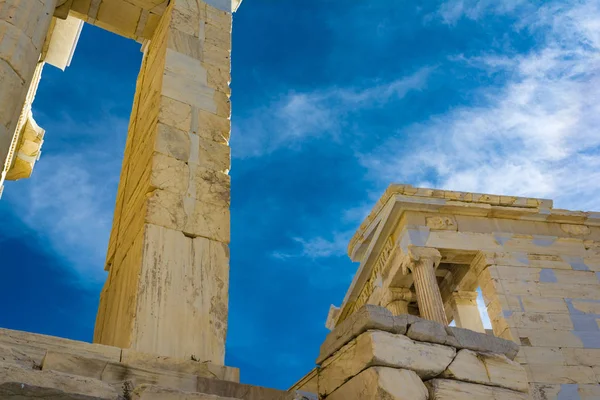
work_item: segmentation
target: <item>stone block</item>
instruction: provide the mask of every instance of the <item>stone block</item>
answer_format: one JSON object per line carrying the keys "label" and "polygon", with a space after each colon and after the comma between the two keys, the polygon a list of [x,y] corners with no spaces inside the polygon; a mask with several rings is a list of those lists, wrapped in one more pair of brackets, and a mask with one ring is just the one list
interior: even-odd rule
{"label": "stone block", "polygon": [[[561,351],[564,358],[564,365],[571,365],[576,366],[578,365],[595,367],[600,365],[600,349],[592,349],[570,348],[563,348],[556,351]],[[542,364],[541,362],[536,364]]]}
{"label": "stone block", "polygon": [[572,332],[566,331],[547,331],[536,329],[518,329],[517,336],[523,344],[523,338],[532,346],[537,347],[548,347],[555,348],[559,347],[582,348],[584,347],[583,343],[579,337]]}
{"label": "stone block", "polygon": [[[23,80],[6,61],[0,59],[0,82],[2,82],[2,89],[0,92],[0,125],[4,125],[8,129],[10,126],[20,109],[15,108],[14,99],[20,98],[22,93],[25,89]],[[8,139],[7,143],[0,143],[0,149],[8,148],[13,135],[7,135]],[[4,158],[7,154],[0,154],[0,157]]]}
{"label": "stone block", "polygon": [[535,313],[568,313],[569,311],[566,302],[562,299],[538,297],[522,296],[521,300],[523,307],[523,311]]}
{"label": "stone block", "polygon": [[448,334],[453,336],[457,341],[457,347],[464,349],[468,349],[480,352],[488,352],[500,354],[503,354],[512,360],[515,358],[519,350],[519,346],[515,343],[511,341],[497,337],[465,329],[447,326],[446,329]]}
{"label": "stone block", "polygon": [[197,385],[197,376],[183,373],[166,370],[154,370],[146,368],[140,368],[120,363],[107,363],[101,374],[101,380],[110,384],[121,384],[128,381],[135,386],[143,384],[147,384],[158,385],[166,388],[170,388],[192,392],[196,391]]}
{"label": "stone block", "polygon": [[27,37],[25,33],[9,22],[0,19],[0,58],[8,63],[23,81],[27,81],[32,76],[38,62],[39,52],[31,43],[31,38]]}
{"label": "stone block", "polygon": [[89,400],[121,400],[123,393],[106,383],[94,379],[49,371],[42,371],[22,368],[13,364],[0,364],[0,399],[16,399]]}
{"label": "stone block", "polygon": [[444,379],[434,379],[424,383],[429,391],[429,400],[488,400],[492,399],[499,400],[530,400],[529,395],[521,392],[512,391],[507,389],[470,383]]}
{"label": "stone block", "polygon": [[[225,340],[227,329],[227,316],[229,269],[229,250],[226,244],[201,237],[191,238],[185,236],[182,232],[153,225],[147,225],[144,239],[145,247],[138,285],[139,289],[132,333],[133,340],[130,347],[140,352],[169,356],[181,359],[193,359],[224,365]],[[178,331],[178,337],[173,336],[172,331]]]}
{"label": "stone block", "polygon": [[218,91],[214,91],[214,100],[216,107],[216,114],[219,116],[229,118],[231,117],[231,103],[229,95],[225,93]]}
{"label": "stone block", "polygon": [[190,181],[190,168],[186,162],[158,153],[155,153],[152,158],[150,177],[150,182],[151,190],[158,189],[164,190],[181,195],[186,195]]}
{"label": "stone block", "polygon": [[559,366],[542,364],[544,365],[528,364],[527,367],[529,370],[531,382],[540,383],[554,383],[565,384],[580,383],[584,384],[599,383],[592,367],[584,366],[567,366],[561,365]]}
{"label": "stone block", "polygon": [[173,49],[167,48],[165,62],[165,71],[180,79],[195,85],[207,85],[207,72],[200,60],[177,51]]}
{"label": "stone block", "polygon": [[510,326],[518,328],[533,329],[556,330],[573,330],[573,324],[569,315],[567,314],[532,313],[515,312],[506,318],[510,321]]}
{"label": "stone block", "polygon": [[286,399],[287,392],[269,388],[226,381],[198,377],[198,383],[197,392],[215,395],[225,397],[229,397],[242,400],[281,400],[282,398]]}
{"label": "stone block", "polygon": [[91,358],[65,353],[53,351],[48,351],[45,356],[42,362],[42,370],[47,371],[53,371],[97,379],[101,379],[103,372],[109,361],[103,359]]}
{"label": "stone block", "polygon": [[330,356],[352,340],[368,330],[379,330],[399,334],[405,334],[407,330],[409,316],[404,316],[394,317],[390,311],[386,308],[372,305],[365,305],[350,316],[329,333],[321,346],[319,356],[315,363],[320,364]]}
{"label": "stone block", "polygon": [[[525,359],[526,363],[531,364],[560,365],[567,365],[568,357],[563,352],[566,350],[584,350],[582,349],[571,349],[549,348],[545,348],[522,346],[520,349]],[[579,365],[578,361],[577,363],[568,365]],[[600,357],[599,353],[597,357]]]}
{"label": "stone block", "polygon": [[383,367],[372,367],[363,371],[345,383],[326,398],[329,400],[371,400],[375,399],[398,400],[428,400],[428,390],[415,372],[407,370]]}
{"label": "stone block", "polygon": [[203,62],[209,64],[213,65],[221,69],[230,70],[230,50],[221,48],[211,44],[205,43],[203,47]]}
{"label": "stone block", "polygon": [[156,128],[157,132],[155,146],[156,151],[167,156],[186,162],[189,160],[191,148],[191,145],[189,133],[166,124],[158,123]]}
{"label": "stone block", "polygon": [[121,350],[120,348],[98,344],[93,344],[56,337],[26,332],[0,328],[0,345],[12,348],[32,359],[37,365],[41,365],[44,357],[47,351],[53,351],[77,355],[85,357],[103,359],[109,361],[119,361],[121,356]]}
{"label": "stone block", "polygon": [[229,85],[231,80],[230,71],[228,70],[222,69],[210,64],[205,64],[207,71],[207,78],[208,86],[218,91],[229,95],[232,92]]}
{"label": "stone block", "polygon": [[323,363],[319,372],[318,384],[320,396],[327,396],[349,379],[357,375],[363,370],[372,366],[380,366],[412,370],[424,379],[436,376],[446,369],[456,354],[455,348],[434,344],[416,342],[403,335],[389,333],[382,331],[368,331],[359,336]]}
{"label": "stone block", "polygon": [[130,38],[134,38],[135,34],[142,10],[142,8],[127,2],[102,1],[99,7],[97,16],[96,25],[114,33]]}
{"label": "stone block", "polygon": [[167,48],[172,49],[178,52],[186,55],[195,59],[200,60],[202,52],[202,43],[199,38],[189,34],[183,32],[177,29],[170,29],[168,34],[167,41]]}
{"label": "stone block", "polygon": [[206,203],[214,204],[220,206],[229,206],[230,202],[230,197],[231,177],[227,174],[212,170],[207,168],[199,167],[194,168],[192,163],[190,165],[193,171],[193,175],[195,192],[193,194],[197,200]]}
{"label": "stone block", "polygon": [[131,400],[238,400],[228,397],[223,397],[211,394],[193,393],[161,387],[153,385],[144,384],[135,388],[131,395]]}
{"label": "stone block", "polygon": [[411,324],[406,334],[410,338],[416,341],[434,343],[452,346],[456,347],[458,344],[453,336],[447,334],[445,326],[434,321],[426,320],[419,320],[412,323]]}
{"label": "stone block", "polygon": [[165,124],[186,132],[189,132],[191,128],[192,114],[192,109],[190,105],[166,96],[161,96],[160,101],[160,106],[159,110],[158,121]]}
{"label": "stone block", "polygon": [[199,82],[193,79],[182,76],[169,71],[165,70],[162,83],[162,94],[175,100],[182,102],[191,106],[200,108],[216,114],[218,109],[216,101],[214,98],[215,90],[207,86],[206,83]]}
{"label": "stone block", "polygon": [[225,117],[221,117],[203,110],[197,110],[198,120],[198,126],[194,128],[194,133],[197,133],[201,138],[223,144],[228,144],[230,137],[230,120]]}
{"label": "stone block", "polygon": [[33,358],[28,355],[24,352],[20,350],[16,347],[4,345],[0,345],[0,363],[7,364],[14,364],[18,365],[27,369],[31,369],[35,367],[39,367],[39,364],[36,363]]}
{"label": "stone block", "polygon": [[[198,141],[198,159],[197,163],[203,167],[221,172],[226,173],[230,170],[231,160],[230,148],[228,145],[199,138]],[[190,160],[190,162],[194,162],[194,160]]]}
{"label": "stone block", "polygon": [[496,386],[523,392],[528,392],[528,384],[526,370],[518,363],[509,359],[503,355],[488,353],[477,353],[467,349],[463,349],[458,352],[456,357],[443,374],[442,377],[491,386]]}
{"label": "stone block", "polygon": [[159,371],[163,370],[199,376],[201,377],[217,379],[235,382],[239,382],[239,369],[207,362],[194,361],[190,359],[186,360],[143,353],[130,349],[123,349],[121,362],[127,365],[143,369],[149,369]]}

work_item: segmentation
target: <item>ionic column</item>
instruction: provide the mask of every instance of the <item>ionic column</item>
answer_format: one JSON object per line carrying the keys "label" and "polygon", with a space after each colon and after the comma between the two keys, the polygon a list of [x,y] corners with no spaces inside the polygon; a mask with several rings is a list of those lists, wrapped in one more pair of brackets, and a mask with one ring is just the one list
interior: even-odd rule
{"label": "ionic column", "polygon": [[440,291],[435,274],[435,270],[441,259],[441,255],[437,249],[431,248],[414,247],[409,250],[408,268],[413,274],[417,300],[421,316],[424,318],[438,322],[446,325],[448,324]]}
{"label": "ionic column", "polygon": [[3,175],[0,179],[0,187],[7,170],[4,166],[11,148],[16,129],[42,49],[53,15],[57,0],[2,0],[0,4],[0,171]]}
{"label": "ionic column", "polygon": [[452,293],[450,301],[450,306],[453,312],[455,322],[457,327],[468,329],[478,332],[485,333],[485,329],[483,325],[476,300],[478,295],[477,291],[457,291]]}
{"label": "ionic column", "polygon": [[383,306],[390,310],[394,316],[396,316],[409,313],[408,310],[409,303],[415,299],[415,295],[410,289],[406,288],[388,288],[382,299],[381,304]]}

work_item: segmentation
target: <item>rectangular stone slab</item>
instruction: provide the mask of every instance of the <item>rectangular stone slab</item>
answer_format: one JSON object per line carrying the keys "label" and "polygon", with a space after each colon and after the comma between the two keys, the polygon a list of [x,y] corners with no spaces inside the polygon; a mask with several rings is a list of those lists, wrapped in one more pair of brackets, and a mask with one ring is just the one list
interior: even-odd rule
{"label": "rectangular stone slab", "polygon": [[528,394],[495,387],[481,385],[445,379],[435,379],[425,382],[430,394],[429,400],[531,400]]}
{"label": "rectangular stone slab", "polygon": [[428,400],[428,390],[414,371],[383,367],[371,367],[362,372],[344,384],[327,397],[328,400],[369,400],[378,399],[401,400]]}
{"label": "rectangular stone slab", "polygon": [[101,379],[108,383],[115,384],[127,381],[132,381],[136,386],[144,383],[158,385],[164,387],[192,392],[196,391],[197,385],[197,376],[189,374],[180,373],[171,371],[159,371],[148,369],[144,369],[119,363],[108,363],[102,373]]}
{"label": "rectangular stone slab", "polygon": [[412,370],[423,379],[432,378],[443,372],[453,359],[456,353],[455,348],[435,344],[415,342],[405,336],[381,331],[369,331],[364,333],[344,347],[326,361],[322,366],[319,372],[318,384],[320,396],[327,396],[342,385],[365,369],[374,366],[380,366]]}
{"label": "rectangular stone slab", "polygon": [[394,317],[390,311],[383,307],[371,305],[365,305],[345,320],[342,323],[329,333],[321,347],[319,356],[316,361],[318,365],[322,364],[326,359],[352,340],[368,330],[379,330],[399,334],[406,334],[408,323],[420,319],[411,315],[403,315]]}
{"label": "rectangular stone slab", "polygon": [[94,344],[45,335],[0,328],[0,344],[11,348],[16,349],[30,357],[40,366],[43,359],[48,350],[65,353],[73,354],[91,358],[104,359],[108,361],[119,362],[121,355],[121,349],[116,347]]}
{"label": "rectangular stone slab", "polygon": [[139,352],[129,349],[124,349],[122,353],[121,363],[136,367],[150,369],[159,371],[162,370],[188,374],[209,378],[238,382],[240,372],[238,368],[229,367],[207,362],[202,362],[190,360],[185,360],[169,357],[158,356]]}
{"label": "rectangular stone slab", "polygon": [[56,399],[89,400],[121,400],[123,393],[110,385],[95,379],[47,371],[42,371],[30,369],[25,369],[13,364],[6,364],[0,363],[0,399]]}

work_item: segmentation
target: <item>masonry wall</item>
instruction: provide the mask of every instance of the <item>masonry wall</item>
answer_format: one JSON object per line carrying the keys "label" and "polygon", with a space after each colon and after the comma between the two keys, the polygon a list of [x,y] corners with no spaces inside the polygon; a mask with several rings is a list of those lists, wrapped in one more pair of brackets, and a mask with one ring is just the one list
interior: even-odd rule
{"label": "masonry wall", "polygon": [[600,262],[599,258],[534,253],[505,254],[481,273],[481,285],[495,335],[520,343],[521,351],[517,359],[526,367],[534,398],[539,399],[565,398],[582,399],[600,398],[600,309]]}

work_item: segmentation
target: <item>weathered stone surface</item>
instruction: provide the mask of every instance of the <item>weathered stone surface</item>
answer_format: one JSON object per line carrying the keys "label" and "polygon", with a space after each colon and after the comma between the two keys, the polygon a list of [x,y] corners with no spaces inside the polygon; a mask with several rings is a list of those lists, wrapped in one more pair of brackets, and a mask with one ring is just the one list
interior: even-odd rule
{"label": "weathered stone surface", "polygon": [[0,345],[10,348],[19,353],[31,358],[37,365],[41,365],[44,357],[48,350],[64,353],[79,355],[84,357],[95,358],[118,362],[121,356],[121,349],[116,347],[88,343],[61,338],[51,336],[0,328]]}
{"label": "weathered stone surface", "polygon": [[104,359],[88,358],[76,355],[53,351],[48,351],[45,356],[42,363],[42,370],[47,371],[53,371],[97,379],[101,379],[103,371],[104,371],[108,363],[108,361]]}
{"label": "weathered stone surface", "polygon": [[157,386],[144,384],[135,388],[131,395],[131,400],[238,400],[228,397],[223,397],[212,394],[194,393],[170,389]]}
{"label": "weathered stone surface", "polygon": [[57,400],[124,400],[122,393],[110,385],[94,379],[50,371],[44,371],[25,369],[13,364],[0,364],[0,399],[26,399],[37,398]]}
{"label": "weathered stone surface", "polygon": [[326,359],[353,339],[357,337],[368,330],[379,330],[398,334],[402,334],[406,333],[408,324],[413,321],[419,320],[419,318],[408,315],[403,315],[394,317],[390,311],[386,308],[372,305],[365,305],[329,333],[321,347],[320,354],[316,361],[319,365]]}
{"label": "weathered stone surface", "polygon": [[406,334],[410,338],[417,341],[434,343],[452,346],[456,347],[457,343],[456,339],[452,336],[447,334],[445,326],[437,322],[429,320],[421,319],[412,323],[411,324]]}
{"label": "weathered stone surface", "polygon": [[509,389],[524,392],[528,392],[528,383],[526,371],[520,364],[505,357],[507,356],[487,353],[477,353],[466,349],[459,351],[454,359],[442,375],[442,377],[486,385],[503,387]]}
{"label": "weathered stone surface", "polygon": [[509,359],[514,360],[519,350],[519,346],[515,343],[511,341],[497,337],[465,329],[447,326],[446,329],[448,334],[453,336],[457,340],[456,345],[460,348],[468,349],[480,352],[488,352],[506,355]]}
{"label": "weathered stone surface", "polygon": [[287,395],[287,392],[268,388],[232,382],[213,379],[202,378],[198,377],[198,383],[197,392],[216,395],[224,397],[230,397],[242,400],[280,400],[281,397]]}
{"label": "weathered stone surface", "polygon": [[454,348],[435,344],[415,342],[405,336],[381,331],[368,331],[352,341],[323,363],[319,373],[318,383],[320,396],[325,396],[331,393],[349,379],[355,376],[363,370],[372,366],[382,366],[412,370],[424,379],[430,378],[438,375],[450,364],[456,353]]}
{"label": "weathered stone surface", "polygon": [[130,382],[135,386],[143,384],[150,384],[180,390],[191,392],[196,391],[197,385],[197,377],[194,375],[166,370],[155,370],[138,368],[120,363],[108,363],[101,373],[101,380],[111,384],[121,384],[125,382]]}
{"label": "weathered stone surface", "polygon": [[239,369],[216,364],[208,362],[203,362],[166,357],[143,353],[130,349],[124,349],[122,353],[121,363],[138,368],[145,369],[150,369],[158,371],[164,370],[174,372],[194,375],[207,378],[211,378],[235,382],[239,382]]}
{"label": "weathered stone surface", "polygon": [[22,367],[27,368],[33,368],[40,366],[34,360],[34,359],[16,347],[4,345],[0,345],[0,363],[9,364],[16,364]]}
{"label": "weathered stone surface", "polygon": [[326,398],[329,400],[367,400],[378,399],[401,400],[428,400],[428,390],[415,372],[407,370],[383,367],[372,367],[363,371],[345,383]]}
{"label": "weathered stone surface", "polygon": [[495,387],[444,379],[434,379],[424,383],[429,391],[429,400],[529,400],[530,398],[527,394],[506,389]]}

